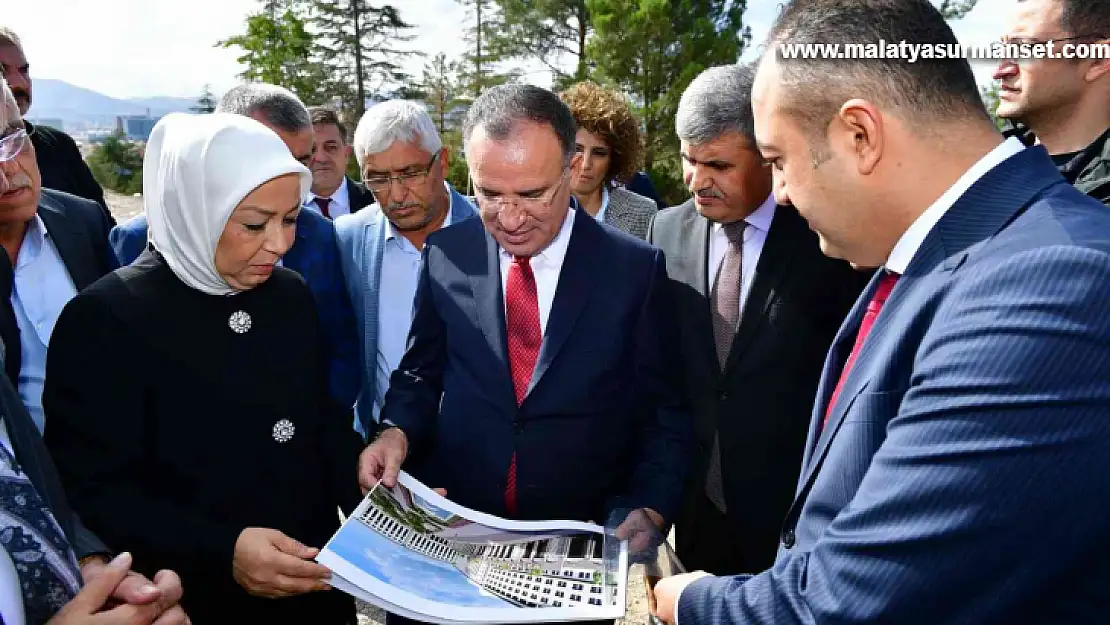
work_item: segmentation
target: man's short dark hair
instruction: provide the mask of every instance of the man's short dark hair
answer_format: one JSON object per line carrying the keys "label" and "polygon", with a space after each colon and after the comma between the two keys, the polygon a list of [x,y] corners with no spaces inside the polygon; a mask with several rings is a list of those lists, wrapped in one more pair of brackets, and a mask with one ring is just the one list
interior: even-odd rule
{"label": "man's short dark hair", "polygon": [[838,44],[842,52],[851,44],[906,43],[932,47],[938,44],[955,47],[959,42],[939,10],[927,0],[793,0],[785,6],[771,29],[768,39],[776,56],[787,109],[798,119],[817,152],[824,144],[828,125],[842,104],[853,98],[862,98],[885,108],[899,109],[907,113],[906,120],[926,131],[933,125],[946,121],[973,118],[989,125],[990,120],[969,62],[965,58],[919,59],[912,63],[904,58],[784,58],[779,44]]}
{"label": "man's short dark hair", "polygon": [[347,127],[341,122],[337,112],[330,108],[322,106],[316,106],[309,109],[311,117],[311,122],[313,126],[320,125],[332,125],[336,127],[344,144],[348,143]]}
{"label": "man's short dark hair", "polygon": [[311,127],[312,123],[308,110],[296,95],[282,87],[265,83],[249,83],[234,87],[222,97],[216,108],[216,112],[237,114],[247,116],[257,113],[261,115],[273,126],[285,132],[299,132]]}
{"label": "man's short dark hair", "polygon": [[1089,37],[1100,39],[1110,38],[1110,0],[1059,0],[1061,7],[1060,25],[1066,36]]}
{"label": "man's short dark hair", "polygon": [[550,126],[557,136],[564,155],[564,163],[568,165],[574,154],[577,125],[569,107],[554,93],[545,89],[525,84],[507,84],[490,88],[483,92],[469,108],[463,126],[464,145],[468,143],[474,130],[481,126],[493,140],[504,140],[511,136],[518,123],[526,121]]}

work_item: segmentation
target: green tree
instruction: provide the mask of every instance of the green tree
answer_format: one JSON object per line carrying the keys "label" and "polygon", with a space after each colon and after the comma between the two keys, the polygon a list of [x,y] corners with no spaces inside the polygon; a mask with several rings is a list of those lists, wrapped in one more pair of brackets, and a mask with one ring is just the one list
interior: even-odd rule
{"label": "green tree", "polygon": [[467,100],[462,97],[455,66],[447,61],[445,53],[439,53],[430,62],[426,63],[420,87],[422,96],[436,125],[438,132],[442,135],[451,127],[456,126],[458,110],[466,104]]}
{"label": "green tree", "polygon": [[937,7],[947,20],[957,20],[962,18],[976,6],[978,0],[942,0]]}
{"label": "green tree", "polygon": [[[586,47],[588,38],[593,30],[587,0],[496,0],[503,14],[505,29],[495,42],[500,48],[502,56],[541,61],[553,74],[553,85],[555,89],[561,89],[574,82],[585,80],[590,75]],[[569,57],[571,72],[562,64]]]}
{"label": "green tree", "polygon": [[217,105],[217,99],[211,91],[209,84],[205,84],[201,95],[194,106],[189,110],[196,113],[213,113]]}
{"label": "green tree", "polygon": [[465,31],[464,38],[468,45],[468,49],[457,69],[462,90],[469,98],[476,98],[487,88],[515,80],[519,75],[519,71],[503,71],[498,69],[498,65],[507,59],[508,55],[502,34],[506,29],[504,16],[492,0],[457,0],[460,4],[469,8],[468,17],[470,24]]}
{"label": "green tree", "polygon": [[981,96],[987,111],[997,127],[1001,130],[1005,129],[1007,125],[1005,120],[1001,118],[996,114],[1000,103],[999,86],[998,82],[992,82],[990,86],[981,87]]}
{"label": "green tree", "polygon": [[325,68],[315,60],[316,48],[311,34],[307,31],[305,22],[292,7],[286,8],[282,14],[275,15],[278,3],[268,3],[264,10],[247,18],[245,34],[234,36],[218,42],[217,46],[226,48],[239,47],[245,52],[237,60],[247,68],[238,76],[247,81],[273,84],[286,87],[308,105],[320,104],[325,100],[323,88],[327,74]]}
{"label": "green tree", "polygon": [[594,65],[598,78],[626,92],[638,108],[644,131],[644,165],[666,201],[676,203],[683,198],[679,165],[677,159],[678,141],[674,133],[673,122],[679,98],[692,79],[708,67],[737,62],[751,38],[750,29],[742,26],[742,16],[747,4],[744,0],[585,0],[593,21],[594,33],[587,44],[587,60]]}
{"label": "green tree", "polygon": [[143,157],[136,145],[125,139],[123,132],[117,132],[95,147],[87,159],[91,171],[98,182],[104,187],[123,194],[134,194],[142,191]]}
{"label": "green tree", "polygon": [[341,98],[344,108],[354,111],[355,118],[361,118],[369,97],[387,94],[405,85],[407,78],[400,65],[402,58],[419,53],[400,49],[396,45],[411,41],[415,36],[406,33],[414,27],[402,19],[398,9],[391,5],[374,6],[369,0],[311,0],[312,25],[318,32],[317,43],[332,78],[328,84],[330,96]]}

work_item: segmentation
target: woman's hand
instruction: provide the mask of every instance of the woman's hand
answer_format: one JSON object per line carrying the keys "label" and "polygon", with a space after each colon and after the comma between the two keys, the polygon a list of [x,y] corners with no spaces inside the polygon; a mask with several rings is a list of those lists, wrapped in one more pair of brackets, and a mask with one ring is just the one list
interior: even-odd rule
{"label": "woman's hand", "polygon": [[235,545],[233,561],[233,576],[237,583],[253,595],[272,598],[287,597],[331,588],[326,582],[331,576],[330,569],[309,560],[319,553],[318,549],[308,547],[277,530],[262,528],[247,528],[242,531]]}
{"label": "woman's hand", "polygon": [[113,606],[112,595],[129,573],[132,560],[130,554],[124,553],[98,571],[85,585],[82,590],[49,620],[47,625],[143,625],[151,623],[158,625],[188,625],[190,621],[181,608],[175,605],[168,610],[157,601],[143,605],[127,604]]}

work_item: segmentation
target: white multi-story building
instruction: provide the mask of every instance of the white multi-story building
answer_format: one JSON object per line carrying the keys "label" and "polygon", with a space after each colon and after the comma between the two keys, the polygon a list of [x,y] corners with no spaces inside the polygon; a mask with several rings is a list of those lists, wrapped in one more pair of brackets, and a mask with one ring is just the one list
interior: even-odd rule
{"label": "white multi-story building", "polygon": [[[605,605],[605,587],[601,537],[572,536],[515,544],[487,544],[479,547],[467,570],[469,577],[482,588],[517,605],[533,607],[580,607]],[[614,583],[610,589],[610,601],[617,599],[617,589]]]}
{"label": "white multi-story building", "polygon": [[444,561],[459,566],[464,566],[474,546],[462,544],[453,544],[432,535],[421,533],[398,521],[388,514],[375,506],[368,506],[358,518],[367,526],[393,541],[431,558]]}

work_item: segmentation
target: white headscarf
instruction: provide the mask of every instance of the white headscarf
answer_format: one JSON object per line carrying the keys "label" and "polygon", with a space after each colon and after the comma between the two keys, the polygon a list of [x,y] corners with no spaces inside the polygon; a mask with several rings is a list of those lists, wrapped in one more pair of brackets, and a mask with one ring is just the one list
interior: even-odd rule
{"label": "white headscarf", "polygon": [[293,157],[288,148],[277,134],[256,120],[241,115],[225,113],[197,114],[173,113],[161,118],[151,133],[144,158],[143,187],[150,240],[179,279],[194,289],[213,295],[228,295],[236,292],[215,268],[216,247],[231,214],[244,198],[263,183],[286,174],[295,173],[301,176],[301,198],[309,193],[312,177],[310,171]]}

